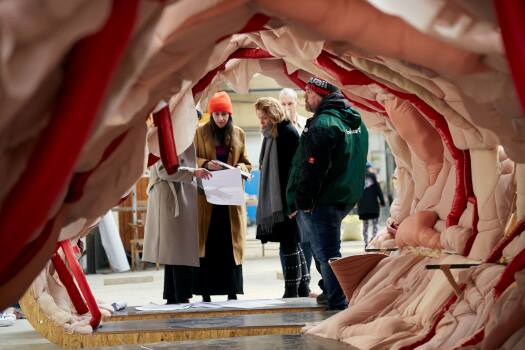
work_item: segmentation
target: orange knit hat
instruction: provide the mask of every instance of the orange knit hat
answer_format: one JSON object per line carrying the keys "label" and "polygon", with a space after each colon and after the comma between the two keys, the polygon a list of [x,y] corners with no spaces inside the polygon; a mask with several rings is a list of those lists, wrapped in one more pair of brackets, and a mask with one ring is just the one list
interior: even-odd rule
{"label": "orange knit hat", "polygon": [[209,102],[208,111],[210,114],[214,112],[227,112],[232,115],[232,104],[231,100],[229,96],[226,92],[223,91],[215,93],[215,94],[210,100]]}

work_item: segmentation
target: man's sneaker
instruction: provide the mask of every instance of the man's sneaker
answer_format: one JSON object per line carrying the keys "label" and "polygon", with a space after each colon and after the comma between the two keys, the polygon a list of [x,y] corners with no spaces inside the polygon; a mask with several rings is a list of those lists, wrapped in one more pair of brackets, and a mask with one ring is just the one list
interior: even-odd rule
{"label": "man's sneaker", "polygon": [[5,312],[0,314],[0,327],[5,327],[14,325],[16,318],[16,317],[14,314]]}
{"label": "man's sneaker", "polygon": [[316,299],[317,303],[321,305],[328,305],[328,301],[326,296],[324,292],[320,294],[316,297]]}

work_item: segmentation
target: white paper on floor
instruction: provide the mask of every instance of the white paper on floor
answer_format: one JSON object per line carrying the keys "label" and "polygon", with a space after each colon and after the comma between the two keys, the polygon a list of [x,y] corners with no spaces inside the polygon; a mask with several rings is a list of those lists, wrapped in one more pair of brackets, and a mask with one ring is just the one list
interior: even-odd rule
{"label": "white paper on floor", "polygon": [[147,304],[149,305],[142,306],[138,306],[134,307],[136,310],[141,311],[174,311],[178,310],[187,309],[192,306],[190,305],[192,304],[171,304],[163,305],[151,304]]}
{"label": "white paper on floor", "polygon": [[228,308],[251,309],[261,308],[280,305],[285,303],[285,301],[272,299],[264,299],[260,300],[231,300],[224,302],[220,303],[223,307]]}
{"label": "white paper on floor", "polygon": [[275,306],[285,304],[286,301],[274,299],[262,299],[260,300],[232,300],[220,302],[200,302],[185,304],[176,304],[162,305],[150,304],[148,305],[135,307],[136,310],[141,311],[173,311],[186,309],[190,308],[195,309],[201,308],[212,309],[228,308],[247,309],[254,309]]}

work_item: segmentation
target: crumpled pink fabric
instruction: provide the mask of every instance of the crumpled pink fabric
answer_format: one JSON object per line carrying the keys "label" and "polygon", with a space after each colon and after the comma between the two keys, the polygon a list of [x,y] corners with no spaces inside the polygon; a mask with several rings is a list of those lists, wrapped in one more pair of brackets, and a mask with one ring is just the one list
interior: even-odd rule
{"label": "crumpled pink fabric", "polygon": [[437,219],[437,214],[433,211],[419,211],[414,213],[401,222],[397,230],[396,236],[395,238],[397,246],[400,248],[407,246],[424,247],[436,249],[442,248],[440,238],[440,232],[436,231],[433,227]]}
{"label": "crumpled pink fabric", "polygon": [[525,271],[521,271],[515,274],[516,285],[511,285],[498,300],[491,311],[490,319],[487,322],[485,330],[485,337],[481,345],[482,350],[490,350],[498,348],[516,332],[525,326]]}
{"label": "crumpled pink fabric", "polygon": [[318,324],[305,329],[306,333],[322,337],[343,340],[344,331],[350,326],[363,323],[385,314],[395,309],[403,309],[413,293],[420,293],[422,288],[428,283],[428,275],[424,269],[425,264],[431,259],[411,254],[403,254],[398,256],[390,256],[380,261],[355,290],[349,301],[349,308]]}
{"label": "crumpled pink fabric", "polygon": [[447,349],[461,345],[485,325],[489,317],[493,312],[493,305],[495,301],[493,292],[493,288],[496,284],[505,266],[490,264],[486,264],[476,268],[466,282],[467,285],[464,291],[463,298],[454,304],[445,314],[443,318],[438,324],[436,329],[436,333],[431,340],[417,348],[418,350]]}
{"label": "crumpled pink fabric", "polygon": [[412,152],[416,154],[418,158],[425,162],[428,175],[428,185],[434,185],[443,163],[443,156],[444,148],[441,138],[435,129],[417,109],[408,101],[394,98],[389,100],[385,101],[385,109],[395,126],[398,132],[411,148]]}

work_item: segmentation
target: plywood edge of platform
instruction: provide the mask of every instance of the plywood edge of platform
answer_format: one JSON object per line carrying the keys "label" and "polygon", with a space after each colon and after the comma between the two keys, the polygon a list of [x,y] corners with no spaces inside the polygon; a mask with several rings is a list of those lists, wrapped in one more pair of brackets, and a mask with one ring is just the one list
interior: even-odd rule
{"label": "plywood edge of platform", "polygon": [[104,318],[105,321],[113,322],[137,320],[152,320],[172,318],[185,318],[208,317],[216,317],[235,316],[253,314],[289,313],[302,312],[307,312],[320,311],[326,309],[321,305],[318,307],[297,307],[293,306],[284,308],[274,308],[252,309],[239,309],[217,310],[186,312],[162,312],[140,313],[128,315],[114,315]]}
{"label": "plywood edge of platform", "polygon": [[62,327],[57,324],[44,313],[40,307],[34,295],[32,288],[29,288],[19,301],[19,303],[24,314],[31,326],[42,336],[51,342],[62,347],[77,348],[83,347],[80,338],[85,335],[80,334],[69,333]]}
{"label": "plywood edge of platform", "polygon": [[184,329],[157,331],[123,332],[101,333],[85,336],[82,342],[84,347],[93,347],[112,346],[130,344],[147,344],[165,342],[199,340],[203,340],[234,337],[291,334],[299,334],[303,326],[295,325],[293,326],[261,326],[219,329],[215,328],[189,329]]}
{"label": "plywood edge of platform", "polygon": [[90,334],[70,333],[50,319],[44,314],[37,302],[31,289],[29,289],[20,300],[20,305],[29,322],[35,329],[40,334],[51,342],[64,348],[73,348],[100,347],[133,344],[141,344],[156,343],[166,341],[198,340],[233,337],[268,335],[297,334],[301,332],[302,325],[275,326],[259,326],[235,328],[218,328],[184,329],[152,331],[116,332],[106,333],[102,332]]}

